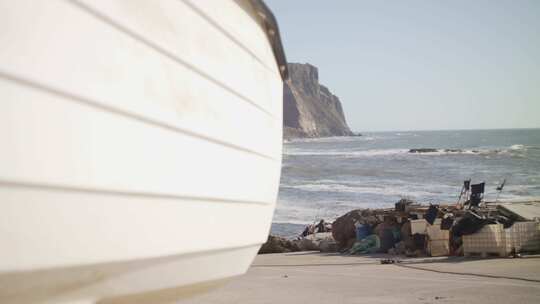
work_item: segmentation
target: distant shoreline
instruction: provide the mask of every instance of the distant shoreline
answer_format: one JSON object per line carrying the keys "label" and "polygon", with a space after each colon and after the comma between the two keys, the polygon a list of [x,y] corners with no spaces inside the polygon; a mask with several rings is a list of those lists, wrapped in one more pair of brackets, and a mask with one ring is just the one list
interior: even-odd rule
{"label": "distant shoreline", "polygon": [[467,128],[461,129],[434,129],[412,130],[367,130],[361,131],[362,134],[375,133],[380,133],[403,132],[434,132],[457,131],[494,131],[517,130],[540,130],[540,127],[527,127],[525,128],[490,128],[468,129]]}

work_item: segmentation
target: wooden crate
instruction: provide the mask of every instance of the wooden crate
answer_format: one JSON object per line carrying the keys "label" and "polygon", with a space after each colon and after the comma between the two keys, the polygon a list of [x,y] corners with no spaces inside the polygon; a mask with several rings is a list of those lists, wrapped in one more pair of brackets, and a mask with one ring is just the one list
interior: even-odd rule
{"label": "wooden crate", "polygon": [[440,222],[439,225],[429,225],[428,223],[426,230],[428,238],[427,249],[429,255],[434,257],[441,256],[446,256],[450,254],[449,237],[449,230],[440,230]]}
{"label": "wooden crate", "polygon": [[463,236],[463,247],[465,256],[482,256],[480,257],[495,256],[504,257],[508,255],[506,240],[506,234],[502,224],[485,225],[481,230],[471,235],[467,235]]}
{"label": "wooden crate", "polygon": [[506,236],[507,252],[514,252],[518,253],[523,252],[536,252],[540,251],[540,222],[516,222],[509,228],[505,230]]}

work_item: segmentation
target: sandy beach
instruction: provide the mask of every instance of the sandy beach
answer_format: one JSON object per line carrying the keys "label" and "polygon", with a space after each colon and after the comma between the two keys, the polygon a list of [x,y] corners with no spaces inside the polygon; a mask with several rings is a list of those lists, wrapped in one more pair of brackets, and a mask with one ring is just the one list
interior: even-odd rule
{"label": "sandy beach", "polygon": [[303,302],[316,303],[503,303],[540,303],[540,257],[493,259],[470,259],[458,257],[402,259],[400,264],[383,265],[379,262],[388,255],[358,256],[347,256],[314,252],[300,252],[296,253],[258,255],[246,275],[234,279],[222,287],[180,303],[299,303]]}

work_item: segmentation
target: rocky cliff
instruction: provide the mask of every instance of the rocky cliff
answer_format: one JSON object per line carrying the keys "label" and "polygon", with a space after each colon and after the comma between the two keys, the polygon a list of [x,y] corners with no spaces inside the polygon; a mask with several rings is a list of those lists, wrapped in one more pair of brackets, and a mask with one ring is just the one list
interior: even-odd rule
{"label": "rocky cliff", "polygon": [[331,93],[329,89],[319,83],[318,76],[318,71],[316,67],[309,64],[288,63],[289,77],[284,86],[284,138],[301,137],[313,137],[344,136],[353,135],[347,125],[339,98]]}

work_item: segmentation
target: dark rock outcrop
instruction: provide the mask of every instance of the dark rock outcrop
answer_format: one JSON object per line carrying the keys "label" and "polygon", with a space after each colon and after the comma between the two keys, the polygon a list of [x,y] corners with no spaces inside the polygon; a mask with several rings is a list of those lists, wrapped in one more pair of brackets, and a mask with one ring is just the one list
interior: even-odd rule
{"label": "dark rock outcrop", "polygon": [[409,150],[409,153],[434,153],[439,151],[438,149],[430,148],[414,148]]}
{"label": "dark rock outcrop", "polygon": [[332,234],[340,250],[346,249],[350,248],[356,239],[355,222],[359,222],[360,224],[364,224],[369,225],[374,227],[382,221],[377,216],[377,211],[368,209],[358,209],[349,212],[342,216],[337,218],[332,225]]}
{"label": "dark rock outcrop", "polygon": [[267,240],[267,242],[262,245],[258,253],[261,254],[272,253],[276,253],[293,252],[301,250],[297,243],[280,237],[270,235]]}
{"label": "dark rock outcrop", "polygon": [[316,67],[309,64],[289,63],[288,66],[289,74],[289,78],[284,85],[284,112],[283,116],[284,124],[284,138],[303,137],[353,136],[346,122],[343,110],[339,98],[331,93],[328,88],[320,84],[318,78],[318,71]]}
{"label": "dark rock outcrop", "polygon": [[270,235],[267,240],[267,242],[262,245],[258,253],[260,254],[273,253],[283,253],[301,251],[310,251],[333,252],[337,251],[337,245],[332,236],[332,232],[320,233],[312,234],[300,239],[292,240],[288,240],[284,238]]}
{"label": "dark rock outcrop", "polygon": [[338,247],[337,244],[334,240],[324,240],[319,243],[319,248],[320,252],[326,252],[324,253],[332,252],[336,252],[338,251]]}

